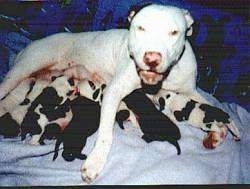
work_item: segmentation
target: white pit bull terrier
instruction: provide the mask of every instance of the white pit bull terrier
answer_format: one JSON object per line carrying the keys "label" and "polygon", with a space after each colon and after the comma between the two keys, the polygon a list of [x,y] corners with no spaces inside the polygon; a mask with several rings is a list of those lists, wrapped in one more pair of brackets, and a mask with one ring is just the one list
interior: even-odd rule
{"label": "white pit bull terrier", "polygon": [[89,155],[82,167],[82,178],[87,182],[93,181],[99,174],[103,168],[112,143],[113,127],[117,110],[122,98],[143,85],[154,85],[159,84],[160,88],[181,93],[199,102],[206,102],[196,90],[196,83],[197,67],[195,57],[192,49],[186,37],[192,35],[192,26],[193,20],[189,12],[175,7],[158,5],[151,5],[144,8],[133,17],[130,17],[131,25],[129,30],[121,29],[94,32],[74,33],[63,33],[50,36],[40,40],[35,41],[22,51],[20,52],[15,61],[15,66],[9,72],[0,87],[0,99],[6,95],[24,79],[33,75],[40,70],[46,71],[57,70],[63,70],[76,65],[83,65],[89,72],[102,78],[107,82],[107,86],[102,105],[100,122],[97,140],[94,149]]}

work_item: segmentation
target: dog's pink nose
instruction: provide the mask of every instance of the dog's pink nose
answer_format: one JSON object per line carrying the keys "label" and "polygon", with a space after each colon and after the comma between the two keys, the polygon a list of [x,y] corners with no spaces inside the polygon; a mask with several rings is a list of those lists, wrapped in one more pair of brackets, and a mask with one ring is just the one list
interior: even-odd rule
{"label": "dog's pink nose", "polygon": [[162,60],[162,56],[161,53],[157,52],[156,52],[148,51],[150,52],[145,52],[143,59],[144,63],[150,67],[150,69],[152,69],[159,65],[160,64]]}

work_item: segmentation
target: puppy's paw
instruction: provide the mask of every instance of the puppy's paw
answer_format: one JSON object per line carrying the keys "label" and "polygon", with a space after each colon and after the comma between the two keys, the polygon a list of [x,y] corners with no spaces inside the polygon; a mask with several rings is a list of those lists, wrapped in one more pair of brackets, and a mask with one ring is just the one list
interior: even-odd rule
{"label": "puppy's paw", "polygon": [[39,146],[40,144],[39,140],[40,142],[40,136],[34,135],[32,137],[27,143],[31,145]]}
{"label": "puppy's paw", "polygon": [[230,132],[233,136],[233,139],[236,141],[240,141],[240,133],[235,123],[234,123],[231,119],[229,124],[226,124],[226,125],[228,128]]}
{"label": "puppy's paw", "polygon": [[203,143],[204,147],[209,149],[213,149],[217,147],[219,145],[224,141],[227,134],[228,129],[226,128],[228,127],[222,126],[219,131],[212,131],[208,132],[207,136],[203,139]]}

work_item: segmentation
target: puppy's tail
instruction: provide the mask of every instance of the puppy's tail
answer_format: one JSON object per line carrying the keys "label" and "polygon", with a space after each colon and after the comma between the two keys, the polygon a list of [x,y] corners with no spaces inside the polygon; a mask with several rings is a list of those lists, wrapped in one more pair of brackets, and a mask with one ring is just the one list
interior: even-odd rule
{"label": "puppy's tail", "polygon": [[179,144],[177,140],[172,140],[168,142],[170,143],[176,147],[177,151],[177,155],[180,155],[181,153],[181,149]]}
{"label": "puppy's tail", "polygon": [[53,161],[55,161],[58,156],[59,147],[62,142],[62,139],[60,138],[58,138],[55,145],[54,156],[53,157]]}
{"label": "puppy's tail", "polygon": [[236,125],[233,121],[234,120],[230,120],[230,123],[225,125],[228,127],[226,128],[228,128],[230,133],[232,134],[235,141],[240,141],[240,133]]}

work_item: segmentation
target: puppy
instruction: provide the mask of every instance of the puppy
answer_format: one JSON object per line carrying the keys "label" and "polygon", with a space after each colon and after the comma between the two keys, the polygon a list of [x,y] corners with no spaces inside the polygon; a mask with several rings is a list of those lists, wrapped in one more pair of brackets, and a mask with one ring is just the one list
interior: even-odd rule
{"label": "puppy", "polygon": [[15,121],[17,120],[13,119],[10,113],[6,113],[0,117],[0,135],[2,135],[5,137],[3,138],[8,138],[17,137],[19,135],[20,131],[20,125]]}
{"label": "puppy", "polygon": [[73,79],[66,76],[60,76],[55,79],[48,87],[44,88],[41,94],[32,102],[30,107],[21,124],[21,136],[23,141],[27,133],[30,133],[32,137],[29,143],[31,144],[38,145],[41,137],[45,129],[45,126],[50,123],[54,123],[57,119],[66,117],[66,113],[70,111],[70,109],[67,103],[70,100],[68,98],[72,95],[72,91],[75,91],[75,84]]}
{"label": "puppy", "polygon": [[203,141],[203,145],[207,148],[212,149],[216,147],[223,142],[227,134],[228,130],[232,134],[235,141],[240,141],[240,135],[238,129],[235,124],[227,113],[220,109],[212,106],[208,104],[200,103],[185,96],[181,94],[169,91],[161,90],[153,99],[160,107],[160,111],[164,111],[165,107],[170,111],[169,115],[172,121],[176,123],[185,121],[193,126],[200,128],[203,130],[208,132],[208,134]]}
{"label": "puppy", "polygon": [[[19,85],[1,102],[1,108],[6,110],[2,116],[0,116],[0,134],[4,136],[5,137],[15,137],[19,135],[20,133],[20,125],[22,122],[24,117],[27,112],[32,100],[34,100],[41,92],[43,88],[49,84],[49,82],[47,81],[37,80],[37,81],[32,78],[26,80],[26,82],[29,81],[29,88],[27,88],[27,82],[25,86],[24,83]],[[20,95],[19,97],[18,95],[19,93]],[[18,96],[18,98],[14,97]]]}
{"label": "puppy", "polygon": [[63,147],[62,157],[67,161],[72,161],[76,158],[81,159],[86,159],[86,155],[81,153],[82,150],[86,143],[87,137],[88,137],[97,131],[99,125],[100,117],[100,106],[98,102],[95,102],[83,96],[80,96],[70,102],[70,105],[73,116],[72,119],[61,135],[59,137],[56,143],[55,150],[55,154],[53,160],[57,159],[58,153],[59,144],[63,143]]}
{"label": "puppy", "polygon": [[46,72],[40,71],[39,73],[35,73],[31,76],[22,82],[3,99],[0,102],[0,134],[6,137],[17,137],[20,133],[20,126],[32,102],[41,94],[42,90],[50,84],[56,77],[60,76],[64,72],[54,71]]}
{"label": "puppy", "polygon": [[[79,94],[78,92],[78,97],[72,100],[68,103],[70,107],[70,111],[72,112],[72,118],[67,127],[63,131],[63,132],[57,135],[57,139],[55,147],[55,152],[53,160],[57,159],[59,147],[62,142],[63,148],[62,157],[67,161],[73,161],[75,158],[80,159],[86,159],[86,155],[81,153],[86,143],[87,138],[95,132],[98,128],[99,123],[100,119],[100,107],[102,100],[103,93],[106,85],[95,81],[95,83],[89,80],[82,80],[78,86]],[[58,130],[54,124],[53,127],[47,127],[54,131],[47,131],[50,132],[58,132]]]}
{"label": "puppy", "polygon": [[[167,141],[175,146],[177,150],[177,152],[178,156],[181,152],[180,145],[179,147],[178,141],[181,137],[181,135],[178,127],[167,117],[161,112],[160,113],[154,105],[143,92],[139,89],[134,91],[124,98],[123,101],[125,102],[129,109],[131,109],[138,117],[138,121],[141,129],[144,134],[142,137],[146,142],[159,141]],[[127,117],[125,112],[121,112],[123,117]]]}

